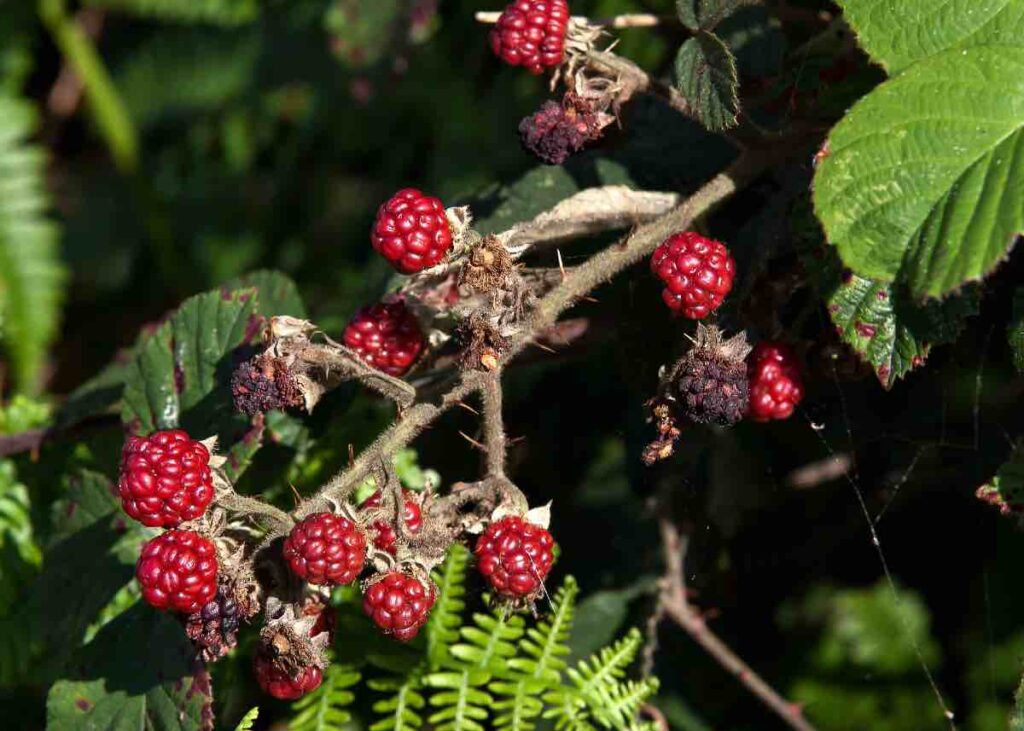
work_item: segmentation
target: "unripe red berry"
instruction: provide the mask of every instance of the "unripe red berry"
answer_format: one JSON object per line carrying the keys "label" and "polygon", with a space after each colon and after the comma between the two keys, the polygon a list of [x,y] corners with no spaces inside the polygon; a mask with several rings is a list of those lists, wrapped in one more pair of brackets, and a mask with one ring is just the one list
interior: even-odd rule
{"label": "unripe red berry", "polygon": [[508,516],[490,524],[485,532],[479,537],[474,552],[478,561],[478,568],[493,589],[499,596],[516,599],[532,599],[541,593],[543,583],[552,565],[554,540],[548,531],[517,516]]}
{"label": "unripe red berry", "polygon": [[283,670],[275,665],[271,659],[258,654],[254,661],[254,669],[257,680],[262,690],[275,698],[282,700],[294,700],[318,688],[322,681],[322,672],[320,668],[315,666],[308,666],[302,669],[296,677],[292,677]]}
{"label": "unripe red berry", "polygon": [[343,337],[344,344],[353,350],[369,365],[395,377],[400,377],[409,371],[425,345],[425,339],[416,318],[400,299],[387,302],[381,302],[359,310],[345,329]]}
{"label": "unripe red berry", "polygon": [[753,420],[762,422],[774,419],[782,420],[791,416],[795,407],[802,400],[804,392],[799,364],[795,354],[786,344],[775,342],[762,342],[756,346],[750,356],[748,368],[750,403],[749,413]]}
{"label": "unripe red berry", "polygon": [[419,630],[426,622],[436,598],[436,589],[430,580],[423,581],[413,576],[397,571],[391,571],[366,586],[363,593],[363,609],[385,636],[391,636],[401,641],[408,641],[415,637]]}
{"label": "unripe red berry", "polygon": [[197,519],[203,515],[214,496],[212,474],[209,465],[210,453],[203,444],[190,438],[184,430],[158,431],[147,437],[129,436],[123,447],[118,489],[123,508],[128,515],[146,526],[159,527],[174,527],[183,522]]}
{"label": "unripe red berry", "polygon": [[[373,522],[370,527],[370,535],[374,546],[380,550],[395,554],[397,536],[393,526],[389,521],[381,519]],[[403,519],[409,533],[417,533],[422,526],[422,512],[418,503],[411,497],[411,493],[407,490],[403,490]],[[382,499],[380,491],[378,490],[362,503],[362,509],[375,509],[380,507]]]}
{"label": "unripe red berry", "polygon": [[155,608],[186,613],[199,611],[217,595],[217,575],[218,567],[215,546],[211,541],[192,531],[170,530],[148,541],[143,547],[136,568],[136,577],[141,587],[143,598]]}
{"label": "unripe red berry", "polygon": [[283,555],[294,573],[311,584],[349,584],[357,578],[364,565],[366,544],[364,535],[356,524],[344,517],[325,512],[309,515],[293,527],[283,546]]}
{"label": "unripe red berry", "polygon": [[417,189],[407,188],[397,192],[379,208],[371,235],[372,247],[379,253],[401,274],[413,274],[439,264],[451,248],[453,243],[452,233],[445,212],[444,206],[438,198],[426,195]]}
{"label": "unripe red berry", "polygon": [[732,288],[735,272],[735,264],[726,247],[720,242],[706,238],[694,232],[684,232],[671,236],[658,246],[651,258],[651,269],[666,285],[661,297],[671,309],[691,319],[703,319],[719,307]]}
{"label": "unripe red berry", "polygon": [[493,52],[509,65],[522,66],[534,74],[540,74],[547,68],[554,68],[562,62],[565,49],[565,40],[570,18],[568,3],[564,0],[514,0],[504,10],[490,33],[490,40]]}

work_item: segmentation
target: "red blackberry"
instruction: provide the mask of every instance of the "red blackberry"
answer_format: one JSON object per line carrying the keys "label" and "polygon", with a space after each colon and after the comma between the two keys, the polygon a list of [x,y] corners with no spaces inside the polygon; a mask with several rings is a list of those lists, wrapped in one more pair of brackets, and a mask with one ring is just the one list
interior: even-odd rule
{"label": "red blackberry", "polygon": [[[396,550],[395,544],[397,539],[396,531],[389,521],[382,519],[373,521],[370,527],[370,534],[374,547],[394,555]],[[411,533],[417,533],[422,526],[422,513],[419,505],[412,497],[412,492],[403,489],[403,517],[407,530]],[[382,500],[380,491],[378,490],[365,500],[361,507],[370,510],[379,508]]]}
{"label": "red blackberry", "polygon": [[530,523],[518,516],[508,516],[492,523],[478,539],[474,552],[477,558],[479,570],[499,596],[515,599],[533,599],[541,593],[543,581],[550,570],[553,559],[553,538],[546,529]]}
{"label": "red blackberry", "polygon": [[256,678],[262,690],[275,698],[282,700],[294,700],[318,688],[322,681],[322,671],[318,666],[313,665],[302,668],[294,678],[277,665],[270,658],[257,654],[254,660],[254,667]]}
{"label": "red blackberry", "polygon": [[136,577],[142,589],[143,598],[155,608],[187,613],[196,612],[213,600],[217,593],[217,575],[218,567],[215,546],[211,541],[192,531],[170,530],[148,541],[143,547],[136,568]]}
{"label": "red blackberry", "polygon": [[293,527],[283,546],[283,555],[294,573],[312,584],[331,584],[342,585],[352,583],[363,569],[366,545],[364,535],[357,525],[346,518],[330,513],[322,512],[311,514]]}
{"label": "red blackberry", "polygon": [[345,329],[343,337],[344,344],[353,350],[369,365],[395,377],[400,377],[409,371],[425,345],[425,339],[416,318],[400,299],[380,303],[360,309]]}
{"label": "red blackberry", "polygon": [[385,258],[399,273],[413,274],[439,264],[451,248],[453,243],[452,233],[441,201],[416,189],[407,188],[399,191],[379,208],[371,235],[372,247]]}
{"label": "red blackberry", "polygon": [[127,514],[146,526],[159,527],[174,527],[183,522],[197,519],[203,515],[214,496],[212,474],[209,465],[210,453],[202,443],[191,439],[185,431],[179,430],[159,431],[147,437],[129,436],[123,447],[118,489],[123,508]]}
{"label": "red blackberry", "polygon": [[423,581],[413,576],[397,571],[392,571],[377,578],[363,588],[363,607],[365,612],[385,635],[393,637],[401,641],[408,641],[415,637],[419,630],[426,622],[436,598],[436,590],[432,582],[428,580]]}
{"label": "red blackberry", "polygon": [[514,66],[522,66],[534,74],[540,74],[547,68],[554,68],[562,62],[565,49],[565,40],[570,18],[568,3],[564,0],[514,0],[504,10],[490,33],[490,41],[494,53],[507,63]]}
{"label": "red blackberry", "polygon": [[735,272],[735,264],[726,247],[720,242],[706,238],[694,232],[685,232],[672,235],[656,248],[651,260],[651,269],[666,285],[661,297],[671,309],[691,319],[702,319],[718,308],[732,288]]}
{"label": "red blackberry", "polygon": [[792,414],[795,407],[803,398],[803,384],[797,357],[787,345],[776,342],[762,342],[757,345],[750,357],[748,366],[750,399],[748,412],[754,421],[784,420]]}

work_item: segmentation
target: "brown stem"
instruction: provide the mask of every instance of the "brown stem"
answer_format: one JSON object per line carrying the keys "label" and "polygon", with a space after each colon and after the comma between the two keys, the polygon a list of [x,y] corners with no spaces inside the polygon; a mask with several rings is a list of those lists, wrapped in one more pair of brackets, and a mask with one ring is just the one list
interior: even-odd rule
{"label": "brown stem", "polygon": [[670,517],[661,512],[658,520],[662,540],[666,570],[663,588],[663,606],[665,614],[688,633],[692,639],[713,657],[717,663],[740,681],[745,687],[789,726],[797,731],[815,731],[815,727],[807,721],[798,705],[790,702],[778,693],[749,666],[720,638],[710,629],[701,615],[689,602],[686,595],[684,561],[687,545],[686,537],[682,536]]}
{"label": "brown stem", "polygon": [[501,371],[499,369],[490,373],[483,381],[481,392],[484,439],[486,451],[486,466],[488,476],[501,477],[505,476],[506,447],[506,436],[503,425],[502,402]]}
{"label": "brown stem", "polygon": [[290,515],[267,502],[256,498],[240,495],[233,492],[217,495],[217,505],[227,510],[238,513],[259,516],[265,518],[286,531],[294,525],[294,521]]}

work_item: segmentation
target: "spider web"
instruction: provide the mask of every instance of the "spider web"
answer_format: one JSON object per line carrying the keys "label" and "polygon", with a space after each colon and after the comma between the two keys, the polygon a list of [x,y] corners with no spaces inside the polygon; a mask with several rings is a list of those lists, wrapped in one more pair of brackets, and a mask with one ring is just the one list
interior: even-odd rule
{"label": "spider web", "polygon": [[[937,681],[911,626],[903,598],[895,580],[878,528],[879,524],[898,497],[902,487],[907,484],[923,456],[931,450],[945,448],[960,448],[977,452],[979,443],[981,400],[984,368],[992,333],[989,329],[982,346],[974,382],[972,406],[972,425],[973,437],[971,445],[949,444],[946,439],[946,396],[944,388],[942,395],[942,418],[938,440],[929,442],[910,441],[918,446],[909,462],[891,486],[891,492],[877,513],[872,516],[859,475],[856,444],[845,395],[834,365],[831,369],[831,380],[836,390],[851,468],[842,473],[842,477],[852,492],[867,529],[869,539],[875,552],[902,626],[903,633],[902,640],[911,648],[938,707],[947,721],[951,731],[957,731],[957,719]],[[825,424],[816,424],[806,411],[801,410],[801,415],[831,459],[838,458],[838,452],[825,435]],[[983,578],[986,631],[986,640],[991,650],[993,644],[990,611],[988,573]],[[991,652],[989,652],[988,673],[990,695],[995,696],[995,672]],[[896,439],[891,435],[882,435],[882,439]]]}

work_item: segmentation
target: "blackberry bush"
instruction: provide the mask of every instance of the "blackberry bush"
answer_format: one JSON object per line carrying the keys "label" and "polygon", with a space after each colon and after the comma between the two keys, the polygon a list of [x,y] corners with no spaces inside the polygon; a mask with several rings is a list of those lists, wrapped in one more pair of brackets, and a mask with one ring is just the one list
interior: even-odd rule
{"label": "blackberry bush", "polygon": [[569,4],[559,0],[506,0],[489,8],[417,3],[218,0],[0,1],[0,699],[7,728],[193,731],[350,728],[455,731],[557,729],[767,728],[906,731],[1024,727],[1020,695],[1024,602],[1013,579],[1021,536],[1024,340],[1021,51],[1020,2],[834,1]]}

